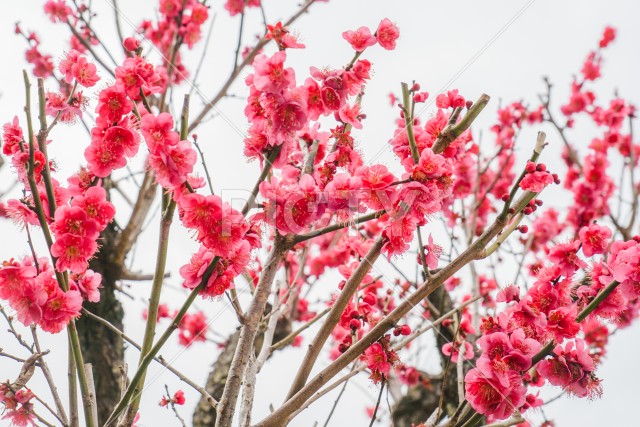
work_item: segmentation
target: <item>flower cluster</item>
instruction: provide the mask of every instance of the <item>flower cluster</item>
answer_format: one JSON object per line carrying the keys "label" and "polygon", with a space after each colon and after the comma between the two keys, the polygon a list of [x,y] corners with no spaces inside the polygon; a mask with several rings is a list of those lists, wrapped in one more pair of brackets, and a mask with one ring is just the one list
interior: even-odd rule
{"label": "flower cluster", "polygon": [[394,350],[390,348],[390,335],[386,335],[378,341],[367,348],[361,358],[371,372],[370,378],[375,384],[387,378],[392,368],[399,362],[399,358]]}
{"label": "flower cluster", "polygon": [[187,180],[188,175],[192,172],[197,159],[195,151],[189,141],[180,141],[179,134],[173,130],[173,117],[167,113],[160,113],[159,115],[147,114],[141,118],[141,131],[146,141],[149,152],[148,164],[155,173],[155,177],[158,183],[165,188],[171,190],[179,189]]}
{"label": "flower cluster", "polygon": [[229,12],[230,16],[234,16],[238,14],[244,13],[246,7],[261,7],[261,0],[226,0],[224,8]]}
{"label": "flower cluster", "polygon": [[112,85],[100,91],[98,99],[96,124],[91,130],[91,143],[85,150],[84,154],[88,164],[89,171],[98,177],[103,178],[109,175],[115,170],[122,168],[126,165],[127,159],[137,154],[139,143],[139,134],[134,130],[135,120],[130,115],[133,109],[133,104],[122,85]]}
{"label": "flower cluster", "polygon": [[[186,347],[190,346],[195,342],[205,342],[207,338],[208,321],[205,315],[202,311],[198,311],[192,314],[186,313],[178,324],[178,343]],[[169,307],[165,304],[159,304],[156,320],[158,323],[163,319],[173,320],[179,311],[175,310],[171,311]],[[142,319],[147,320],[149,312],[145,309],[142,314]]]}
{"label": "flower cluster", "polygon": [[0,401],[4,406],[5,410],[2,419],[9,420],[13,426],[26,426],[30,425],[35,426],[36,417],[33,411],[33,404],[31,401],[35,396],[28,388],[22,388],[18,390],[12,390],[9,384],[0,384]]}
{"label": "flower cluster", "polygon": [[56,333],[64,329],[71,319],[79,316],[82,304],[82,297],[78,283],[85,285],[85,289],[98,287],[91,279],[96,274],[99,282],[99,274],[91,272],[87,279],[79,278],[73,288],[65,292],[60,287],[55,277],[54,270],[50,263],[44,257],[36,261],[30,257],[24,257],[21,261],[11,260],[3,262],[0,268],[0,299],[7,301],[9,305],[16,313],[17,319],[23,324],[28,326],[35,323],[47,332]]}
{"label": "flower cluster", "polygon": [[194,314],[186,314],[181,320],[178,328],[179,330],[178,340],[181,345],[188,347],[193,343],[198,341],[202,342],[206,341],[206,333],[208,325],[207,320],[203,312],[198,311]]}
{"label": "flower cluster", "polygon": [[[538,268],[535,282],[523,297],[513,284],[499,293],[497,300],[508,304],[507,309],[495,317],[484,318],[481,328],[483,335],[477,342],[482,352],[477,361],[477,366],[468,373],[466,379],[467,398],[475,410],[494,419],[506,419],[515,409],[526,410],[527,385],[541,386],[546,379],[550,384],[560,386],[568,392],[581,397],[600,394],[600,381],[595,375],[596,362],[602,357],[608,332],[596,318],[620,319],[639,296],[640,278],[636,273],[640,269],[639,244],[636,240],[612,242],[607,261],[595,261],[591,267],[589,280],[583,284],[574,285],[573,280],[578,270],[587,270],[588,266],[578,253],[590,256],[605,253],[611,233],[607,228],[595,224],[580,231],[581,240],[558,244],[548,250],[547,257],[552,264]],[[584,310],[606,286],[619,283],[594,310],[590,310],[587,322],[579,323],[578,310]],[[532,360],[548,342],[557,342],[551,358],[542,360],[531,374]],[[582,330],[584,338],[577,337]],[[571,294],[577,295],[578,299],[572,299]]]}
{"label": "flower cluster", "polygon": [[399,29],[388,18],[384,18],[380,23],[375,33],[372,35],[369,28],[363,26],[354,31],[345,31],[342,35],[345,40],[349,43],[356,52],[363,52],[366,48],[374,45],[377,43],[386,50],[395,50],[396,42],[400,35]]}
{"label": "flower cluster", "polygon": [[170,78],[173,83],[180,83],[188,77],[188,72],[182,61],[181,53],[174,43],[175,39],[180,44],[185,44],[191,49],[201,38],[202,26],[209,17],[208,6],[196,0],[161,0],[159,8],[159,20],[155,24],[149,20],[142,21],[140,28],[148,39],[160,50],[163,60],[162,66],[157,67],[158,73],[162,76],[159,85],[163,90]]}
{"label": "flower cluster", "polygon": [[186,401],[183,390],[179,390],[174,393],[173,397],[169,396],[163,396],[160,402],[159,403],[160,406],[165,407],[171,403],[171,404],[178,405],[183,405]]}
{"label": "flower cluster", "polygon": [[52,56],[41,52],[40,47],[40,40],[38,36],[35,32],[24,33],[19,24],[16,24],[15,33],[23,36],[26,40],[29,46],[25,53],[25,58],[27,62],[33,66],[32,72],[34,76],[45,78],[53,75],[55,66],[54,65]]}

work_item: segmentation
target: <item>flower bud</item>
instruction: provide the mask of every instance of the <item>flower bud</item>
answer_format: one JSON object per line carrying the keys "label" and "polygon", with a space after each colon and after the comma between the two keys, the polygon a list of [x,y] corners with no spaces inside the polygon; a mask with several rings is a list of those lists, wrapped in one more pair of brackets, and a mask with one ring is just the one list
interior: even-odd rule
{"label": "flower bud", "polygon": [[127,51],[134,52],[140,47],[140,41],[132,37],[129,37],[123,40],[123,46]]}
{"label": "flower bud", "polygon": [[361,325],[361,324],[360,320],[356,319],[351,319],[349,323],[349,326],[351,330],[356,330],[360,329]]}

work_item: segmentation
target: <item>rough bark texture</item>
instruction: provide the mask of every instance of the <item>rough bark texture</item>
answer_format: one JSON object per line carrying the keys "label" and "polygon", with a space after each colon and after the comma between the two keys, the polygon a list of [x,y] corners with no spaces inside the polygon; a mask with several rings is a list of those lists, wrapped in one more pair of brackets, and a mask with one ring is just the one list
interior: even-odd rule
{"label": "rough bark texture", "polygon": [[[410,427],[425,422],[433,412],[437,410],[440,403],[440,394],[445,393],[442,408],[443,414],[453,415],[458,405],[457,376],[455,363],[450,363],[448,367],[444,387],[442,382],[447,364],[447,358],[442,356],[442,374],[434,379],[430,379],[430,386],[426,387],[420,384],[409,389],[407,393],[396,405],[393,411],[394,427]],[[441,286],[428,297],[435,307],[442,313],[449,311],[453,308],[449,293]],[[451,330],[445,327],[439,326],[436,330],[436,339],[439,350],[445,343],[453,341]],[[465,371],[469,368],[465,365]]]}
{"label": "rough bark texture", "polygon": [[[225,348],[214,363],[207,379],[205,390],[218,401],[221,397],[233,356],[234,356],[239,337],[239,331],[235,331],[230,337]],[[209,404],[205,398],[201,398],[193,414],[193,423],[194,427],[214,426],[216,419],[216,410]]]}
{"label": "rough bark texture", "polygon": [[[121,377],[119,367],[123,365],[124,355],[124,346],[121,338],[105,327],[87,316],[81,316],[76,323],[85,363],[93,364],[97,403],[99,425],[107,419],[120,398],[120,387]],[[84,303],[84,308],[108,321],[122,331],[124,311],[116,296],[116,283],[120,275],[121,269],[110,262],[109,257],[115,232],[111,224],[103,234],[102,247],[90,264],[91,269],[101,274],[103,279],[100,292],[101,298],[98,303]]]}
{"label": "rough bark texture", "polygon": [[[231,335],[224,349],[212,366],[206,382],[205,389],[209,394],[217,400],[222,396],[233,357],[235,353],[239,338],[240,332],[239,330]],[[216,420],[216,410],[207,401],[204,397],[200,398],[193,415],[193,427],[208,427],[215,426]],[[274,344],[284,338],[292,331],[291,324],[288,320],[280,319],[277,324],[274,336]],[[263,333],[261,330],[256,339],[254,348],[257,356],[262,345]],[[272,306],[268,305],[266,311],[269,312]]]}

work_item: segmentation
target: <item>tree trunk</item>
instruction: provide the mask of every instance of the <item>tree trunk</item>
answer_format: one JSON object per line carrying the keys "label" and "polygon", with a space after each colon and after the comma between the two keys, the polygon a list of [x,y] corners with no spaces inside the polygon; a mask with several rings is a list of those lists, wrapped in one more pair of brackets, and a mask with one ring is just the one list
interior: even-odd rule
{"label": "tree trunk", "polygon": [[[99,425],[107,419],[120,398],[120,389],[121,377],[120,368],[124,363],[124,346],[121,338],[105,327],[87,316],[81,316],[77,322],[77,327],[81,346],[85,362],[93,364]],[[113,265],[109,258],[113,245],[114,237],[116,233],[111,224],[102,234],[102,246],[96,257],[90,263],[90,268],[102,275],[102,288],[100,292],[100,301],[96,303],[85,303],[84,308],[108,321],[119,329],[123,331],[123,308],[116,296],[116,283],[121,273],[121,267]]]}
{"label": "tree trunk", "polygon": [[[205,389],[214,399],[219,400],[222,395],[225,383],[238,341],[240,332],[236,331],[230,337],[223,351],[213,365],[206,382]],[[193,415],[193,427],[201,427],[214,426],[216,419],[216,411],[203,396],[199,401]]]}
{"label": "tree trunk", "polygon": [[[393,411],[394,427],[409,427],[423,423],[439,408],[441,394],[445,394],[441,405],[442,414],[452,415],[458,405],[457,376],[456,364],[452,362],[447,364],[448,358],[442,355],[441,360],[442,373],[436,379],[430,379],[429,387],[419,384],[410,388],[405,396],[398,401]],[[448,292],[441,286],[428,297],[441,314],[452,310],[452,302]],[[438,352],[446,342],[453,342],[453,335],[450,328],[440,325],[435,329]]]}
{"label": "tree trunk", "polygon": [[[205,389],[211,396],[217,400],[221,398],[240,335],[239,329],[230,336],[224,349],[213,365],[206,382]],[[195,410],[193,416],[193,427],[211,427],[215,426],[217,413],[215,409],[207,402],[206,398],[201,397]],[[287,337],[292,330],[291,322],[282,318],[277,323],[274,335],[273,344]],[[257,355],[262,345],[263,337],[263,330],[256,337],[254,348]],[[272,305],[268,304],[265,310],[265,314],[269,313]]]}

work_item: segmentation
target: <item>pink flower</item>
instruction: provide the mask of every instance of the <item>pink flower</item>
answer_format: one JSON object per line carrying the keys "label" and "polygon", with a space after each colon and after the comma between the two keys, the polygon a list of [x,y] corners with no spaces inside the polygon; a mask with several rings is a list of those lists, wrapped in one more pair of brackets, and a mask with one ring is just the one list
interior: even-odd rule
{"label": "pink flower", "polygon": [[229,12],[231,17],[244,11],[245,5],[248,7],[257,7],[261,5],[261,0],[226,0],[224,7]]}
{"label": "pink flower", "polygon": [[243,238],[249,227],[243,215],[225,203],[216,195],[205,196],[195,193],[186,195],[179,200],[180,216],[185,227],[193,229],[197,232],[197,239],[216,256],[229,257],[243,245]]}
{"label": "pink flower", "polygon": [[384,18],[380,23],[376,31],[375,35],[379,44],[385,49],[390,50],[395,49],[396,45],[396,40],[399,38],[400,34],[398,27],[394,24],[387,18]]}
{"label": "pink flower", "polygon": [[19,144],[23,139],[24,141],[23,132],[19,124],[19,121],[16,115],[11,123],[5,123],[3,126],[3,153],[6,155],[12,155],[21,150]]}
{"label": "pink flower", "polygon": [[12,295],[9,301],[11,306],[16,312],[18,320],[26,326],[40,322],[42,315],[42,306],[47,302],[48,296],[45,289],[33,280],[22,282],[22,285],[19,293]]}
{"label": "pink flower", "polygon": [[181,277],[184,279],[183,286],[187,288],[192,289],[198,286],[204,273],[214,256],[212,252],[201,246],[198,252],[193,255],[189,263],[181,267],[179,271]]}
{"label": "pink flower", "polygon": [[577,313],[577,309],[575,305],[568,307],[561,307],[550,312],[547,317],[547,328],[557,342],[561,342],[566,338],[573,338],[580,330],[580,326],[576,321]]}
{"label": "pink flower", "polygon": [[436,106],[443,109],[463,107],[465,106],[465,98],[458,94],[458,89],[453,89],[455,90],[449,91],[445,94],[443,93],[438,95],[436,99]]}
{"label": "pink flower", "polygon": [[76,63],[81,56],[81,53],[76,50],[71,50],[65,54],[65,57],[61,60],[59,64],[58,69],[64,76],[67,83],[71,83],[74,77],[72,70],[73,65]]}
{"label": "pink flower", "polygon": [[360,114],[360,106],[357,102],[352,105],[345,104],[339,111],[338,115],[341,121],[348,124],[352,125],[355,129],[362,129],[362,123],[359,121],[362,119],[363,115]]}
{"label": "pink flower", "polygon": [[72,65],[71,70],[73,76],[79,84],[85,87],[91,87],[95,85],[100,79],[97,73],[97,69],[95,65],[87,61],[86,57],[82,56],[84,57],[79,57],[77,61]]}
{"label": "pink flower", "polygon": [[386,239],[382,249],[382,252],[387,254],[389,258],[394,255],[398,255],[406,252],[409,248],[409,244],[412,242],[418,221],[413,215],[404,215],[400,216],[394,216],[387,224],[381,235]]}
{"label": "pink flower", "polygon": [[96,303],[100,301],[100,294],[99,289],[101,288],[102,278],[101,274],[95,272],[89,269],[87,269],[84,273],[75,277],[75,284],[82,295],[87,301]]}
{"label": "pink flower", "polygon": [[10,199],[7,201],[6,210],[7,216],[12,219],[15,223],[21,227],[23,227],[28,224],[29,225],[39,226],[40,224],[38,218],[36,214],[33,210],[29,208],[22,202],[18,200],[14,199]]}
{"label": "pink flower", "polygon": [[141,100],[141,91],[146,96],[151,94],[160,92],[162,89],[160,76],[155,69],[152,64],[148,63],[144,58],[137,56],[126,58],[121,66],[117,67],[115,71],[116,78],[116,82],[124,87],[127,94],[132,100]]}
{"label": "pink flower", "polygon": [[295,74],[293,68],[284,68],[284,63],[286,59],[286,53],[283,51],[277,51],[273,56],[269,57],[263,54],[256,56],[253,63],[255,72],[253,76],[253,85],[260,91],[270,93],[277,94],[287,88],[292,88],[295,84]]}
{"label": "pink flower", "polygon": [[123,87],[118,85],[108,87],[100,92],[99,96],[99,100],[96,111],[102,118],[111,123],[119,121],[122,116],[131,112],[133,108],[133,103],[128,99]]}
{"label": "pink flower", "polygon": [[[576,292],[579,299],[578,303],[580,307],[584,307],[590,303],[613,279],[610,271],[606,265],[602,263],[595,263],[592,267],[589,275],[590,279],[587,285],[579,286]],[[597,316],[607,319],[612,319],[619,318],[628,305],[628,300],[622,293],[620,286],[618,286],[598,305],[592,313],[591,317]]]}
{"label": "pink flower", "polygon": [[114,149],[115,151],[120,152],[122,149],[123,156],[132,157],[137,153],[139,145],[139,136],[130,129],[122,126],[111,126],[104,133],[102,143]]}
{"label": "pink flower", "polygon": [[68,178],[68,189],[70,196],[78,196],[84,194],[92,185],[92,183],[95,178],[95,176],[89,172],[86,168],[82,167],[76,174]]}
{"label": "pink flower", "polygon": [[572,85],[572,92],[568,103],[562,106],[561,107],[561,112],[567,116],[584,111],[587,107],[593,103],[595,99],[595,95],[589,91],[582,91],[582,85],[581,85],[574,81]]}
{"label": "pink flower", "polygon": [[612,27],[608,26],[606,26],[601,39],[599,42],[599,47],[602,48],[606,48],[614,39],[615,41],[616,33],[616,29]]}
{"label": "pink flower", "polygon": [[306,45],[298,43],[296,37],[291,34],[288,29],[283,26],[282,22],[279,22],[274,25],[267,25],[267,31],[266,40],[275,40],[279,48],[283,50],[289,48],[304,48]]}
{"label": "pink flower", "polygon": [[0,268],[0,299],[6,300],[10,300],[21,294],[21,289],[24,283],[31,281],[36,277],[37,270],[31,257],[25,257],[19,262],[13,259],[3,262]]}
{"label": "pink flower", "polygon": [[141,131],[144,137],[150,152],[154,154],[158,153],[162,146],[166,144],[171,145],[175,145],[178,141],[179,137],[177,133],[173,131],[174,122],[172,116],[168,113],[161,113],[156,116],[152,114],[147,114],[142,116],[140,125]]}
{"label": "pink flower", "polygon": [[600,71],[601,59],[597,56],[595,52],[591,52],[583,64],[582,73],[585,80],[591,80],[591,81],[595,80],[601,76]]}
{"label": "pink flower", "polygon": [[163,188],[172,189],[181,185],[187,180],[187,176],[192,172],[197,159],[196,153],[191,147],[191,143],[187,140],[178,142],[176,145],[167,145],[161,148],[157,154],[151,154],[149,157],[149,165],[155,172],[157,181]]}
{"label": "pink flower", "polygon": [[61,289],[57,288],[49,298],[43,309],[43,316],[40,325],[44,331],[51,333],[57,333],[63,330],[73,318],[79,317],[82,305],[82,297],[78,291],[70,290],[64,293]]}
{"label": "pink flower", "polygon": [[179,391],[176,391],[173,397],[174,403],[178,405],[182,405],[184,404],[186,400],[184,394],[185,393],[181,390],[177,390]]}
{"label": "pink flower", "polygon": [[510,416],[514,410],[522,406],[525,402],[526,387],[522,384],[522,377],[518,374],[513,372],[508,375],[508,385],[504,386],[496,380],[481,373],[479,369],[475,368],[470,370],[465,377],[465,382],[466,398],[474,409],[479,413],[499,419],[504,419]]}
{"label": "pink flower", "polygon": [[1,419],[10,420],[12,426],[21,427],[32,426],[36,426],[36,419],[35,415],[32,410],[32,406],[30,404],[23,405],[16,409],[8,409]]}
{"label": "pink flower", "polygon": [[438,261],[443,249],[442,247],[438,245],[433,243],[433,238],[431,234],[429,234],[428,243],[425,247],[425,260],[427,265],[429,269],[433,270],[438,267]]}
{"label": "pink flower", "polygon": [[349,30],[342,33],[342,37],[350,44],[355,51],[360,52],[364,51],[368,47],[376,44],[377,40],[370,32],[368,28],[363,26],[354,31]]}
{"label": "pink flower", "polygon": [[554,182],[554,178],[549,172],[545,171],[536,171],[531,173],[527,173],[521,181],[519,187],[526,191],[529,191],[537,193],[541,192],[546,186]]}
{"label": "pink flower", "polygon": [[88,103],[88,99],[84,97],[81,91],[77,91],[71,99],[67,102],[68,97],[56,92],[46,92],[46,105],[45,110],[46,114],[52,117],[58,117],[58,120],[63,123],[73,123],[77,117],[81,117],[86,104]]}
{"label": "pink flower", "polygon": [[[200,311],[192,315],[187,313],[182,319],[178,327],[179,331],[178,341],[182,345],[188,347],[194,342],[198,341],[202,342],[206,341],[206,333],[208,325],[204,313]],[[183,397],[183,404],[184,402],[184,395]]]}
{"label": "pink flower", "polygon": [[73,12],[71,8],[65,4],[65,0],[47,0],[44,6],[44,12],[48,15],[51,22],[66,22],[71,17]]}
{"label": "pink flower", "polygon": [[395,180],[394,175],[388,171],[386,166],[380,164],[376,164],[371,166],[361,166],[355,172],[355,176],[360,178],[362,184],[362,188],[366,191],[362,191],[363,201],[369,208],[375,209],[390,208],[396,200],[396,189],[391,185]]}
{"label": "pink flower", "polygon": [[444,176],[449,176],[452,174],[452,170],[451,166],[443,156],[439,154],[435,154],[430,148],[425,148],[421,154],[418,163],[414,164],[413,159],[409,158],[404,161],[403,164],[408,172],[411,172],[411,178],[416,181],[425,183],[430,180],[436,180]]}
{"label": "pink flower", "polygon": [[311,175],[306,174],[301,177],[297,183],[285,183],[273,178],[268,182],[263,182],[260,187],[260,192],[266,200],[265,204],[264,217],[270,224],[274,224],[281,233],[299,233],[308,228],[325,212],[325,205],[321,199],[320,191]]}
{"label": "pink flower", "polygon": [[209,16],[208,7],[204,4],[196,3],[191,6],[191,21],[197,25],[201,25],[205,23]]}
{"label": "pink flower", "polygon": [[299,130],[303,128],[307,119],[305,108],[298,102],[285,102],[279,105],[278,106],[273,113],[272,118],[273,130],[274,134],[278,133],[287,134]]}
{"label": "pink flower", "polygon": [[85,191],[84,195],[79,195],[73,198],[72,205],[81,208],[86,213],[87,217],[98,222],[99,231],[104,230],[109,222],[112,220],[115,214],[115,207],[107,199],[106,191],[102,187],[92,186]]}
{"label": "pink flower", "polygon": [[560,267],[560,274],[566,277],[570,277],[574,272],[581,268],[586,268],[587,264],[576,254],[580,246],[580,241],[577,240],[572,242],[559,244],[553,247],[549,252],[548,256],[550,261]]}
{"label": "pink flower", "polygon": [[134,52],[140,47],[140,41],[132,37],[126,37],[123,42],[123,46],[127,51]]}
{"label": "pink flower", "polygon": [[325,195],[327,200],[327,204],[330,209],[337,211],[341,210],[346,211],[353,211],[358,209],[360,205],[359,200],[360,190],[362,186],[361,181],[358,177],[351,176],[346,173],[339,173],[334,176],[332,181],[328,183],[325,189]]}
{"label": "pink flower", "polygon": [[[619,286],[624,296],[629,299],[634,299],[640,296],[640,244],[634,240],[625,242],[617,241],[612,244],[610,250],[610,255],[608,261],[613,277],[616,281],[620,282]],[[610,278],[604,278],[605,281]]]}
{"label": "pink flower", "polygon": [[541,346],[537,341],[526,337],[523,329],[516,329],[510,336],[503,332],[495,332],[481,337],[477,342],[483,352],[481,356],[477,361],[477,367],[483,374],[496,379],[504,387],[508,387],[512,374],[521,372],[527,370],[531,365],[531,358]]}
{"label": "pink flower", "polygon": [[382,345],[378,341],[367,348],[364,353],[361,357],[367,365],[370,370],[379,373],[383,375],[387,375],[391,368],[387,355]]}
{"label": "pink flower", "polygon": [[612,235],[611,230],[607,227],[593,223],[588,226],[582,227],[579,232],[579,237],[582,244],[582,251],[585,256],[592,256],[595,254],[603,254],[608,246],[608,240]]}
{"label": "pink flower", "polygon": [[[249,252],[251,248],[249,244],[245,241],[241,241],[241,245],[226,258],[218,261],[215,268],[206,285],[201,291],[201,295],[213,298],[218,297],[233,286],[233,279],[243,271],[247,266],[249,262]],[[180,274],[185,280],[182,285],[187,288],[192,289],[199,285],[206,270],[214,257],[213,252],[202,246],[197,253],[192,256],[190,263],[181,267]]]}
{"label": "pink flower", "polygon": [[[442,348],[442,353],[446,356],[450,356],[453,363],[457,363],[460,356],[465,360],[469,360],[473,359],[474,354],[472,344],[465,340],[462,340],[462,342],[448,343],[444,344]],[[460,348],[463,347],[463,349]]]}
{"label": "pink flower", "polygon": [[594,375],[595,366],[587,348],[582,340],[577,340],[574,342],[568,342],[563,348],[560,344],[555,347],[553,356],[540,362],[537,367],[538,372],[553,385],[559,386],[571,393],[579,397],[585,397],[589,395],[600,393],[600,381]]}
{"label": "pink flower", "polygon": [[64,205],[58,208],[55,213],[55,221],[51,227],[56,237],[66,234],[70,234],[81,237],[87,237],[93,239],[97,238],[99,233],[98,228],[98,224],[95,220],[88,218],[87,214],[81,207],[73,207]]}
{"label": "pink flower", "polygon": [[51,248],[51,254],[58,258],[56,262],[56,269],[61,272],[68,270],[78,273],[84,272],[87,268],[89,258],[91,258],[97,249],[97,244],[92,238],[77,236],[70,234],[65,234],[56,239]]}
{"label": "pink flower", "polygon": [[114,146],[102,141],[90,144],[83,153],[88,164],[88,168],[95,176],[103,178],[109,175],[114,170],[124,167],[127,161],[124,155],[124,149],[120,146]]}
{"label": "pink flower", "polygon": [[513,301],[520,302],[520,290],[518,286],[512,284],[499,291],[496,296],[496,302],[503,302],[508,303]]}

